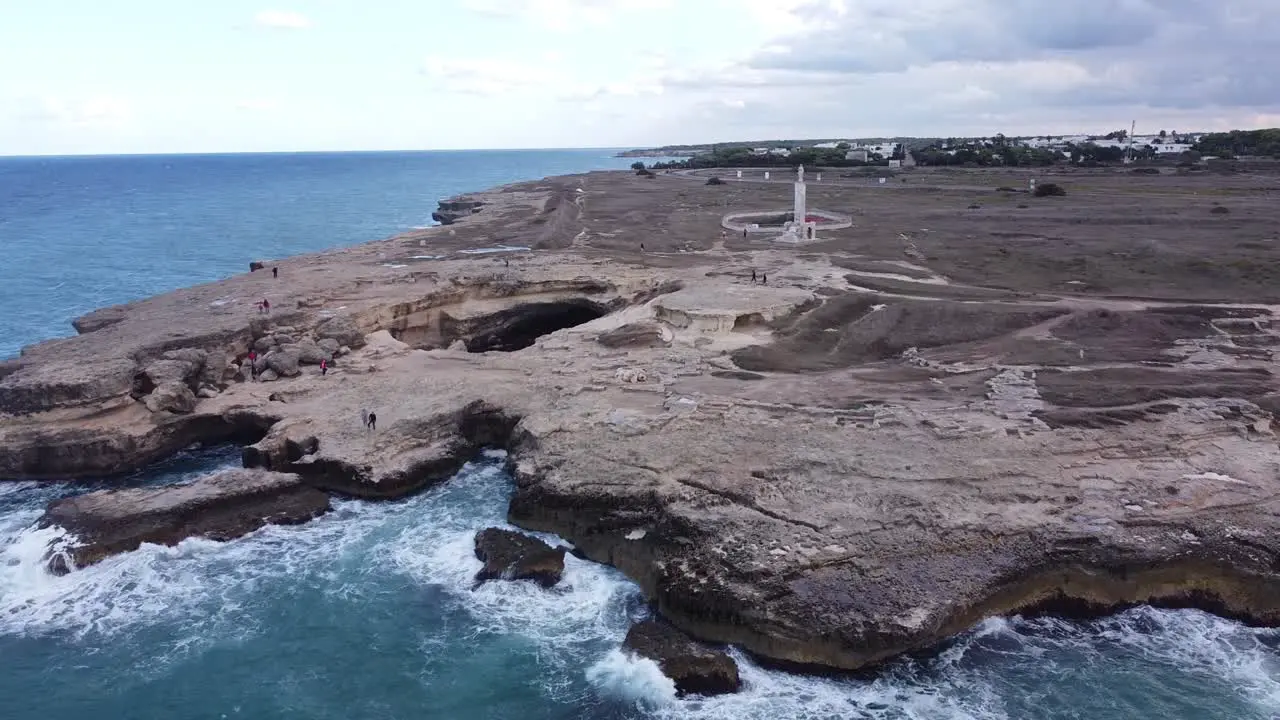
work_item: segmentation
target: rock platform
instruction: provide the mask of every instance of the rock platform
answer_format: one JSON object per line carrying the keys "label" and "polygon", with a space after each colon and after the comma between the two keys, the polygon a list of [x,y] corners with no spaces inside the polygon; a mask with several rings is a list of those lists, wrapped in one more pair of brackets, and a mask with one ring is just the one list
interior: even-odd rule
{"label": "rock platform", "polygon": [[[1140,263],[1106,250],[1129,242],[1105,229],[1132,219],[1133,203],[1111,202],[1143,177],[1091,176],[1106,193],[1076,193],[999,218],[965,210],[974,200],[1001,201],[966,175],[918,176],[908,188],[877,191],[832,183],[810,189],[822,207],[860,207],[854,227],[797,251],[720,235],[725,208],[773,206],[790,188],[733,182],[707,187],[697,178],[602,173],[525,183],[471,196],[484,205],[451,224],[371,244],[279,261],[280,279],[259,271],[101,311],[76,321],[80,336],[42,343],[0,366],[0,476],[18,479],[93,477],[134,469],[196,442],[240,441],[249,467],[298,476],[308,488],[355,497],[398,498],[446,478],[483,446],[507,447],[516,481],[508,518],[517,526],[561,535],[589,559],[613,565],[637,581],[665,621],[700,640],[735,644],[763,658],[798,667],[853,669],[931,646],[989,616],[1037,610],[1092,614],[1140,603],[1197,607],[1256,623],[1280,624],[1280,447],[1274,434],[1276,299],[1266,283],[1200,283],[1216,266],[1208,259],[1183,273],[1182,258],[1219,252],[1223,232],[1208,213],[1143,227],[1162,239]],[[1275,210],[1241,195],[1231,214],[1234,234],[1272,232]],[[299,359],[266,383],[245,377],[247,352],[258,346]],[[1155,218],[1197,201],[1164,188],[1140,205]],[[325,375],[301,358],[313,348],[334,358]],[[1090,263],[1054,260],[1070,246],[1087,249]],[[1264,249],[1231,262],[1277,263]],[[768,286],[750,282],[751,270],[768,272]],[[265,296],[273,303],[269,317],[252,306]],[[377,413],[375,430],[361,424],[362,411]],[[990,177],[990,188],[1024,181]]]}

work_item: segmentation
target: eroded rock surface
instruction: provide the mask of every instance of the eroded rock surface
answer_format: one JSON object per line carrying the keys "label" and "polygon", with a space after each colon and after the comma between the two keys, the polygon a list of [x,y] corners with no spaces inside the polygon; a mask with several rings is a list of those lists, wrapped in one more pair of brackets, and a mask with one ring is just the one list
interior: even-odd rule
{"label": "eroded rock surface", "polygon": [[659,620],[649,620],[631,626],[622,646],[639,656],[655,661],[665,675],[673,680],[678,694],[714,695],[736,692],[741,684],[736,662],[725,653],[697,642],[670,625]]}
{"label": "eroded rock surface", "polygon": [[563,573],[566,547],[553,547],[540,539],[521,533],[499,528],[488,528],[477,533],[475,540],[475,556],[485,564],[475,577],[477,583],[489,580],[531,580],[545,588],[552,587],[559,582]]}
{"label": "eroded rock surface", "polygon": [[[880,193],[855,228],[799,249],[720,235],[726,201],[758,208],[788,202],[790,186],[733,182],[716,189],[675,173],[650,180],[616,173],[547,179],[483,194],[484,213],[455,225],[281,262],[281,282],[257,272],[94,313],[81,336],[43,343],[0,365],[0,477],[61,478],[130,470],[196,441],[242,440],[246,465],[297,474],[315,488],[364,498],[401,497],[449,477],[481,447],[508,447],[517,480],[508,518],[524,529],[558,533],[591,559],[612,564],[636,580],[667,622],[701,640],[736,644],[775,661],[853,669],[938,642],[986,617],[1035,608],[1093,612],[1144,602],[1193,606],[1261,623],[1280,624],[1280,451],[1273,426],[1277,403],[1275,283],[1258,281],[1280,258],[1224,244],[1207,213],[1161,219],[1197,198],[1164,185],[1143,204],[1158,237],[1134,260],[1130,238],[1109,230],[1132,222],[1132,204],[1099,207],[1099,195],[1079,192],[995,222],[964,209],[978,191],[946,185],[951,175]],[[207,354],[194,382],[186,366],[159,366],[155,377],[203,388],[218,356],[239,364],[186,414],[149,410],[140,376],[155,363],[196,357]],[[247,351],[299,352],[299,374],[266,383],[246,381]],[[864,191],[838,180],[811,189],[827,207],[863,207]],[[1231,216],[1239,232],[1273,233],[1275,209],[1261,201]],[[309,344],[334,356],[327,375],[300,361]],[[1098,174],[1094,183],[1150,183],[1139,176]],[[253,309],[264,294],[273,302],[270,317]],[[375,430],[361,425],[362,410],[378,414]]]}
{"label": "eroded rock surface", "polygon": [[299,476],[255,470],[230,470],[174,486],[97,491],[51,502],[39,523],[43,526],[57,526],[67,530],[72,540],[50,558],[50,570],[60,574],[101,561],[107,557],[138,548],[143,543],[173,545],[189,537],[199,536],[217,540],[230,540],[269,524],[298,524],[329,511],[329,496],[304,484]]}

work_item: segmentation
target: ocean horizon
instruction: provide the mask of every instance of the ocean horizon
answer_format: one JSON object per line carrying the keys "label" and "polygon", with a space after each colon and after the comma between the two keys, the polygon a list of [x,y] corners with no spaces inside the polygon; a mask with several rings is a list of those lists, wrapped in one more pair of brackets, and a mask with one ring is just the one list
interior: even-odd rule
{"label": "ocean horizon", "polygon": [[0,306],[19,310],[0,315],[0,359],[15,356],[23,345],[73,334],[72,319],[97,309],[245,272],[250,261],[279,258],[384,239],[400,232],[434,225],[431,215],[440,199],[524,180],[596,170],[626,169],[634,159],[613,157],[613,149],[385,151],[0,156],[0,242],[8,262],[0,267]]}

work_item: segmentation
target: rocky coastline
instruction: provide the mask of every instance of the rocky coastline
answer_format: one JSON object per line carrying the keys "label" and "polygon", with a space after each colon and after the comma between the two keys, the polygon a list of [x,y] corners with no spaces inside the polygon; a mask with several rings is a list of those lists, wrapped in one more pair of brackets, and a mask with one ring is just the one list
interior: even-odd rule
{"label": "rocky coastline", "polygon": [[[52,504],[42,523],[64,527],[76,544],[51,553],[51,569],[62,572],[150,542],[172,543],[192,534],[226,540],[271,522],[302,522],[327,510],[328,497],[400,498],[448,478],[484,447],[505,448],[516,483],[508,520],[523,529],[558,534],[585,558],[614,566],[635,580],[670,627],[705,642],[736,645],[767,661],[801,668],[850,671],[934,645],[988,617],[1019,612],[1102,613],[1139,603],[1200,608],[1253,623],[1280,626],[1280,449],[1272,428],[1276,394],[1272,299],[1243,285],[1237,298],[1204,298],[1173,273],[1162,288],[1120,263],[1105,270],[1115,292],[1084,292],[1069,273],[1006,288],[969,279],[974,253],[991,252],[988,274],[999,275],[1009,242],[951,255],[952,237],[902,236],[947,212],[928,203],[966,206],[972,190],[917,182],[883,218],[885,241],[867,217],[802,250],[723,235],[719,218],[737,207],[769,207],[791,187],[670,175],[649,183],[628,173],[595,173],[520,184],[470,196],[448,224],[357,247],[280,260],[280,278],[255,272],[92,313],[76,321],[78,336],[41,343],[0,364],[0,478],[32,480],[95,477],[134,470],[195,443],[238,442],[246,469],[167,489],[105,491]],[[526,577],[550,586],[564,550],[525,547],[510,537],[487,536],[476,548],[492,566],[481,580],[500,578],[533,554]],[[1021,217],[1026,233],[1060,244],[1079,208],[1048,206]],[[868,190],[835,184],[812,193],[834,208],[865,203]],[[949,223],[978,222],[960,210]]]}

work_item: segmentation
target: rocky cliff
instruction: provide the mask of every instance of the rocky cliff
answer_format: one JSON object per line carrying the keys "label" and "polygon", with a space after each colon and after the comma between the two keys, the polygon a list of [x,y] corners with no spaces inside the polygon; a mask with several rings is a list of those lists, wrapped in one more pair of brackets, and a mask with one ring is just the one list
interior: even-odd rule
{"label": "rocky cliff", "polygon": [[[934,644],[988,616],[1033,610],[1094,614],[1135,603],[1192,606],[1268,625],[1280,621],[1280,456],[1269,410],[1275,399],[1273,307],[1245,302],[1223,305],[991,289],[953,280],[969,266],[904,258],[899,248],[868,258],[857,230],[801,252],[716,237],[727,191],[738,205],[767,206],[780,191],[741,183],[713,188],[678,175],[647,182],[627,173],[539,181],[484,195],[485,213],[475,221],[281,263],[281,280],[255,273],[97,313],[77,337],[34,346],[0,372],[0,476],[30,478],[94,475],[138,466],[197,440],[240,439],[247,465],[298,476],[307,486],[345,495],[395,498],[443,479],[483,445],[508,447],[517,484],[508,517],[524,528],[558,533],[591,559],[613,565],[637,580],[667,622],[701,640],[734,644],[779,663],[850,670]],[[264,365],[276,378],[255,381],[244,363],[253,348],[299,360]],[[547,237],[546,252],[476,255],[461,251],[500,243],[531,247]],[[913,195],[901,226],[918,227],[932,194]],[[333,359],[326,375],[302,360],[305,346]],[[252,308],[265,295],[276,309],[267,317]],[[376,429],[361,424],[362,410],[378,414]]]}

